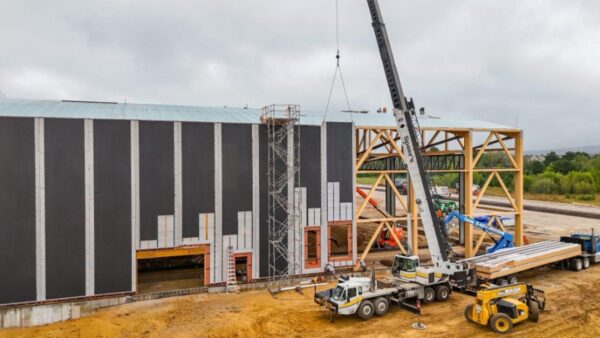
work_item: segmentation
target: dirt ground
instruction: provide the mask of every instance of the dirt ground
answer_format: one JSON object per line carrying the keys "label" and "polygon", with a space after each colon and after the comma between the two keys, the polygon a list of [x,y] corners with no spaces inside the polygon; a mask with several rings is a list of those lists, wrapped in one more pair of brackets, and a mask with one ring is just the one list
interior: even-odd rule
{"label": "dirt ground", "polygon": [[[416,331],[409,326],[417,320],[416,315],[395,307],[385,316],[363,321],[355,317],[339,317],[331,324],[329,314],[312,302],[313,290],[307,289],[303,295],[293,292],[281,294],[276,300],[266,291],[250,291],[237,294],[206,294],[135,303],[103,310],[93,315],[79,319],[30,329],[16,329],[0,331],[0,337],[360,337],[478,337],[493,336],[487,327],[465,322],[463,315],[464,307],[474,300],[469,296],[453,293],[448,302],[424,305],[420,321],[428,326],[425,331]],[[600,265],[578,273],[545,269],[531,272],[522,278],[545,290],[548,300],[547,310],[542,315],[539,323],[526,322],[516,326],[512,337],[600,337],[600,295],[595,291],[600,275]]]}
{"label": "dirt ground", "polygon": [[[102,310],[92,315],[80,319],[33,328],[0,330],[0,338],[5,337],[393,337],[479,337],[494,336],[487,327],[467,322],[463,315],[464,307],[473,302],[473,297],[454,292],[448,302],[423,305],[420,321],[428,326],[425,331],[416,331],[409,326],[417,320],[416,315],[395,307],[385,316],[363,321],[355,317],[338,317],[331,324],[329,314],[313,302],[313,289],[306,289],[303,295],[293,292],[283,293],[276,300],[266,290],[244,292],[237,294],[205,294],[134,303]],[[533,270],[520,275],[520,279],[532,283],[537,288],[545,290],[547,298],[547,306],[538,323],[527,322],[517,325],[510,336],[519,337],[600,337],[600,293],[596,292],[600,277],[600,263],[587,270],[576,272],[555,270],[548,268]],[[573,231],[589,231],[589,227],[600,225],[597,220],[525,211],[526,235],[531,239],[555,238]],[[396,251],[387,251],[369,254],[368,261],[392,258]],[[370,237],[369,231],[365,228],[360,231],[359,240]]]}

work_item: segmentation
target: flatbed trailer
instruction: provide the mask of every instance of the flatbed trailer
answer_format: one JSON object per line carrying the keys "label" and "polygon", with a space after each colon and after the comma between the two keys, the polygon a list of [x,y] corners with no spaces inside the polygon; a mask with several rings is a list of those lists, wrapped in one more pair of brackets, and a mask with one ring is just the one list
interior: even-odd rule
{"label": "flatbed trailer", "polygon": [[524,246],[504,249],[492,253],[466,259],[459,261],[461,263],[465,263],[472,269],[474,277],[470,284],[490,283],[502,286],[509,284],[513,284],[517,282],[515,274],[525,271],[549,265],[561,268],[569,268],[575,270],[581,270],[582,266],[581,258],[583,254],[581,248],[578,244],[555,241],[544,241]]}

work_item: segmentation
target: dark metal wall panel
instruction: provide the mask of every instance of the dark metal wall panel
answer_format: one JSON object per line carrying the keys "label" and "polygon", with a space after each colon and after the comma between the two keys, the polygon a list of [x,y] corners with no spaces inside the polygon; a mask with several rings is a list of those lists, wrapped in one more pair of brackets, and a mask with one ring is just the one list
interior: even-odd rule
{"label": "dark metal wall panel", "polygon": [[16,302],[32,301],[36,299],[36,245],[35,222],[35,179],[34,118],[0,118],[0,272],[0,304]]}
{"label": "dark metal wall panel", "polygon": [[320,126],[300,126],[300,144],[299,148],[300,158],[300,181],[296,182],[296,186],[307,187],[307,208],[321,208],[321,130]]}
{"label": "dark metal wall panel", "polygon": [[182,215],[182,227],[183,237],[197,237],[199,234],[199,224],[198,213],[213,213],[215,206],[215,195],[214,188],[215,184],[214,141],[214,124],[210,123],[182,123],[182,180],[183,184],[182,189],[183,200]]}
{"label": "dark metal wall panel", "polygon": [[93,127],[94,143],[94,200],[95,294],[123,292],[131,290],[132,247],[131,229],[132,225],[131,214],[131,160],[130,121],[120,121],[96,120]]}
{"label": "dark metal wall panel", "polygon": [[326,126],[327,130],[327,182],[340,182],[340,202],[353,202],[352,184],[353,178],[353,169],[352,138],[353,128],[351,123],[333,122],[328,122]]}
{"label": "dark metal wall panel", "polygon": [[157,230],[158,226],[157,215],[174,215],[174,127],[172,122],[157,122],[139,121],[139,146],[140,158],[139,162],[140,174],[140,240],[156,240],[158,235]]}
{"label": "dark metal wall panel", "polygon": [[229,235],[237,233],[238,220],[237,215],[238,211],[252,211],[252,125],[248,124],[222,124],[222,166],[223,208],[222,223],[223,235]]}
{"label": "dark metal wall panel", "polygon": [[48,299],[79,296],[85,295],[85,196],[84,167],[84,120],[64,119],[45,119],[45,159],[46,247],[46,290]]}
{"label": "dark metal wall panel", "polygon": [[259,273],[260,277],[269,277],[269,272],[268,251],[269,247],[268,234],[268,203],[269,199],[268,194],[268,171],[267,173],[268,156],[267,129],[265,125],[259,125],[259,200],[259,231],[260,235],[259,242]]}

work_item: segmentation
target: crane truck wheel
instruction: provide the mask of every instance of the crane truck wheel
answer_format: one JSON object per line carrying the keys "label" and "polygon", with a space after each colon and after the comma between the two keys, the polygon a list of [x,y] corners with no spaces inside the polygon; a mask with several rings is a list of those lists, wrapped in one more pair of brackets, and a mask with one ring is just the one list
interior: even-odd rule
{"label": "crane truck wheel", "polygon": [[513,285],[518,283],[518,281],[517,277],[513,276],[512,276],[508,278],[508,281],[509,285]]}
{"label": "crane truck wheel", "polygon": [[375,300],[374,304],[375,310],[375,314],[381,316],[385,315],[388,311],[389,307],[389,304],[387,299],[383,297],[380,297]]}
{"label": "crane truck wheel", "polygon": [[577,258],[573,258],[570,263],[571,269],[574,271],[580,271],[583,267],[583,263],[581,259]]}
{"label": "crane truck wheel", "polygon": [[470,304],[472,305],[469,305],[465,308],[464,315],[467,320],[467,321],[471,322],[475,322],[472,317],[472,316],[474,305]]}
{"label": "crane truck wheel", "polygon": [[423,299],[424,303],[430,303],[434,301],[436,296],[435,291],[432,287],[426,287],[424,290],[424,297]]}
{"label": "crane truck wheel", "polygon": [[583,257],[582,260],[582,265],[583,269],[585,269],[589,268],[590,264],[590,261],[588,257]]}
{"label": "crane truck wheel", "polygon": [[498,313],[494,315],[493,315],[489,323],[490,327],[494,332],[499,333],[507,333],[511,331],[513,327],[513,324],[509,316],[503,313]]}
{"label": "crane truck wheel", "polygon": [[509,283],[506,279],[502,278],[498,278],[500,279],[497,279],[495,284],[499,286],[505,286],[509,285]]}
{"label": "crane truck wheel", "polygon": [[540,312],[538,303],[535,301],[530,301],[528,305],[529,307],[529,313],[528,317],[534,322],[538,322],[539,320],[539,314]]}
{"label": "crane truck wheel", "polygon": [[363,320],[367,320],[372,317],[375,312],[375,309],[373,303],[369,300],[363,300],[360,305],[357,311],[357,315]]}
{"label": "crane truck wheel", "polygon": [[439,285],[436,289],[436,300],[439,301],[446,301],[449,297],[450,292],[448,286],[444,285]]}

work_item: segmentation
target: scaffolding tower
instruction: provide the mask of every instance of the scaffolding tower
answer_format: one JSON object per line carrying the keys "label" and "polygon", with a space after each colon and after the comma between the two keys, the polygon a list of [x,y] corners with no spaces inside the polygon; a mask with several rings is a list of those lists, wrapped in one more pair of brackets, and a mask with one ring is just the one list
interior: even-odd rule
{"label": "scaffolding tower", "polygon": [[295,226],[298,222],[300,216],[296,201],[295,188],[298,184],[300,168],[299,162],[300,132],[298,127],[300,115],[300,106],[292,104],[277,104],[264,107],[262,111],[261,122],[267,126],[268,160],[267,168],[268,186],[268,245],[269,275],[271,279],[282,279],[292,275],[300,273],[301,259],[301,240],[295,230]]}

